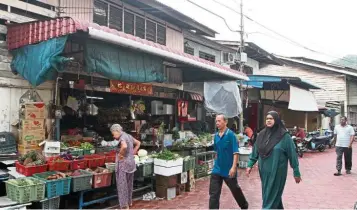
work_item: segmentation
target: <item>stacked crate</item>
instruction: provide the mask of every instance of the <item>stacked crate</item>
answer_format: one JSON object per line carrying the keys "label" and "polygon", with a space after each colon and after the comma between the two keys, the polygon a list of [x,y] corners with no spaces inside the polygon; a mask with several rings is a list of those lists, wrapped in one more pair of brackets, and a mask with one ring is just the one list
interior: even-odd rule
{"label": "stacked crate", "polygon": [[23,104],[20,113],[20,123],[19,138],[19,142],[18,151],[20,155],[26,154],[27,152],[35,150],[40,152],[41,148],[39,145],[45,138],[45,121],[46,107],[43,102],[31,102]]}

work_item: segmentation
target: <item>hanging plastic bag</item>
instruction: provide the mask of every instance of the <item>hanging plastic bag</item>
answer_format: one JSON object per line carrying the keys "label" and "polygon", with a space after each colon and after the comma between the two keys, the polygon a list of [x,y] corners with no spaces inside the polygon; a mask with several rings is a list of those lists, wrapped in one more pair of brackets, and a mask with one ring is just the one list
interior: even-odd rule
{"label": "hanging plastic bag", "polygon": [[224,114],[226,117],[230,118],[238,116],[242,110],[241,102],[240,93],[236,80],[231,82],[204,82],[204,88],[205,106],[208,111],[213,112],[220,114]]}

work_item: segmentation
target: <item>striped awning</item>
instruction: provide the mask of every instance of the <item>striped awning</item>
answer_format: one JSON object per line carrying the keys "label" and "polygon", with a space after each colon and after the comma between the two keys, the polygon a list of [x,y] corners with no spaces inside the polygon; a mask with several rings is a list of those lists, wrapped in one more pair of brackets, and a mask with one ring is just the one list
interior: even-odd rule
{"label": "striped awning", "polygon": [[203,101],[203,99],[204,99],[202,95],[195,93],[189,93],[189,95],[191,99],[191,100],[198,101]]}

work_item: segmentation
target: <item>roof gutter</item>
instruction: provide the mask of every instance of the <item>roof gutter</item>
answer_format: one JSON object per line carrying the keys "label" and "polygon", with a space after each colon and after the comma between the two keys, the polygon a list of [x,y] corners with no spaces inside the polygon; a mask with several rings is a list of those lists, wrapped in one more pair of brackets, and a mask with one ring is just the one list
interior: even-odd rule
{"label": "roof gutter", "polygon": [[134,40],[129,39],[119,36],[100,30],[90,27],[88,27],[89,36],[94,39],[103,41],[130,48],[134,49],[151,54],[152,54],[172,60],[190,65],[199,68],[207,70],[214,72],[218,74],[224,75],[232,78],[232,80],[249,80],[248,76],[239,73],[239,72],[235,73],[234,70],[230,71],[226,71],[214,66],[209,65],[186,57],[151,46],[143,44]]}

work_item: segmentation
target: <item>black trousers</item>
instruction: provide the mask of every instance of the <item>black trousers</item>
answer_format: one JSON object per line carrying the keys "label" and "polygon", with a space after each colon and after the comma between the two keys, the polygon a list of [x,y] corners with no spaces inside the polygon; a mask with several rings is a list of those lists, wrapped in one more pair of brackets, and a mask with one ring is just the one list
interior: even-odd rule
{"label": "black trousers", "polygon": [[237,178],[228,178],[222,177],[218,175],[211,175],[209,191],[209,197],[210,195],[209,202],[209,209],[219,209],[220,203],[220,198],[223,181],[226,183],[232,193],[233,196],[237,203],[241,209],[248,209],[248,203],[242,191],[242,190],[238,184]]}
{"label": "black trousers", "polygon": [[347,170],[351,170],[352,168],[352,148],[344,147],[336,147],[337,160],[336,169],[339,171],[341,171],[342,167],[342,158],[344,155],[345,169]]}

